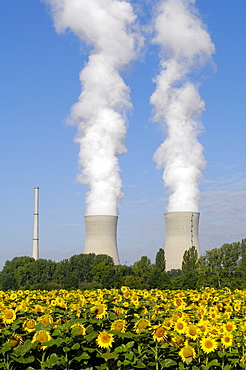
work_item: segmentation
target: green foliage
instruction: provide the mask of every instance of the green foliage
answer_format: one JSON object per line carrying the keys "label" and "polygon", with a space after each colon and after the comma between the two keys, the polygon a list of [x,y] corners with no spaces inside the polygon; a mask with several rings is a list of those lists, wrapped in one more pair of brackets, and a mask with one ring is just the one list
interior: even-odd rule
{"label": "green foliage", "polygon": [[16,257],[11,261],[6,262],[0,274],[0,289],[5,291],[12,289],[43,289],[47,290],[60,289],[78,289],[117,288],[123,285],[139,289],[198,289],[203,286],[218,288],[228,287],[232,289],[239,288],[246,288],[246,238],[241,242],[226,244],[208,251],[198,259],[197,249],[193,246],[183,254],[182,269],[175,269],[165,272],[165,251],[161,248],[157,251],[154,265],[147,256],[143,256],[131,266],[121,265],[115,267],[112,257],[103,254],[97,255],[93,253],[76,255],[58,262],[42,259],[35,260],[28,256]]}

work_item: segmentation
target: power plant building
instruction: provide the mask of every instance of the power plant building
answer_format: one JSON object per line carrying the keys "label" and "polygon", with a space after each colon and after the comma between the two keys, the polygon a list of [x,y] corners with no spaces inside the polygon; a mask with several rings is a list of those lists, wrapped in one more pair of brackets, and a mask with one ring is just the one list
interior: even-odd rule
{"label": "power plant building", "polygon": [[89,215],[84,217],[85,223],[86,237],[84,251],[85,254],[93,253],[98,254],[106,254],[112,257],[114,261],[115,265],[119,265],[119,259],[117,245],[117,227],[118,217],[110,215]]}
{"label": "power plant building", "polygon": [[193,246],[195,246],[198,252],[198,256],[200,256],[199,238],[198,234],[199,226],[199,219],[200,213],[196,212],[171,212],[165,213],[166,235],[165,247],[166,269],[168,271],[172,269],[181,269],[184,252]]}

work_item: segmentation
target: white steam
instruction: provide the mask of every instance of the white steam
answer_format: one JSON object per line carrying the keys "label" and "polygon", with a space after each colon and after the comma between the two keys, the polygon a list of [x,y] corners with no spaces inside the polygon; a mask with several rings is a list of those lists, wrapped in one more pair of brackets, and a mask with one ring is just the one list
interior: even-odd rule
{"label": "white steam", "polygon": [[120,70],[126,66],[136,57],[135,48],[137,36],[131,29],[135,21],[135,17],[132,7],[127,1],[115,0],[45,0],[51,5],[55,27],[58,33],[69,29],[82,40],[88,42],[93,48],[87,63],[80,73],[80,79],[82,87],[82,91],[77,103],[71,108],[70,121],[78,125],[78,134],[76,140],[80,145],[79,158],[79,164],[82,170],[78,178],[80,182],[89,186],[90,190],[87,194],[87,215],[117,215],[119,203],[123,195],[121,188],[122,184],[119,174],[119,167],[118,156],[126,152],[124,144],[126,132],[126,122],[125,113],[131,106],[129,99],[129,90],[120,75]]}
{"label": "white steam", "polygon": [[201,126],[199,118],[204,108],[204,103],[199,94],[197,86],[189,80],[189,75],[195,67],[200,67],[209,60],[215,49],[209,35],[192,7],[196,0],[167,0],[161,1],[155,23],[156,36],[154,42],[160,45],[163,57],[161,61],[161,73],[155,78],[156,88],[150,99],[155,108],[155,120],[163,124],[167,131],[167,138],[155,153],[154,158],[160,168],[164,169],[163,177],[164,183],[168,188],[169,198],[167,211],[198,211],[199,192],[198,185],[198,180],[205,165],[202,146],[197,139]]}

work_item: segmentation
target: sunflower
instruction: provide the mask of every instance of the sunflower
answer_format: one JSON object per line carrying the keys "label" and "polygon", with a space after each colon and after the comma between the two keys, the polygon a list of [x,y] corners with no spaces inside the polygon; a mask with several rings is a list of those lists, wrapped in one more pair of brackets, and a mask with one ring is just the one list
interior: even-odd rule
{"label": "sunflower", "polygon": [[202,349],[206,354],[215,351],[217,349],[218,345],[215,339],[211,337],[205,337],[201,339],[200,344]]}
{"label": "sunflower", "polygon": [[170,329],[171,328],[173,324],[173,320],[170,318],[165,318],[165,319],[162,325],[167,329]]}
{"label": "sunflower", "polygon": [[38,313],[39,312],[40,313],[44,311],[44,307],[39,304],[37,304],[36,306],[35,304],[33,311]]}
{"label": "sunflower", "polygon": [[125,293],[126,292],[130,289],[129,288],[125,286],[122,286],[121,288],[121,292]]}
{"label": "sunflower", "polygon": [[221,339],[221,341],[224,347],[231,347],[233,343],[233,338],[232,334],[228,333],[229,334],[225,334]]}
{"label": "sunflower", "polygon": [[184,347],[179,351],[179,354],[182,359],[182,361],[187,363],[188,365],[192,360],[192,359],[196,357],[196,353],[193,347],[189,346],[188,343],[189,342],[186,342]]}
{"label": "sunflower", "polygon": [[12,346],[10,347],[14,348],[23,343],[23,340],[21,336],[16,334],[14,334],[8,339],[8,343]]}
{"label": "sunflower", "polygon": [[107,317],[107,306],[105,304],[101,303],[97,303],[97,304],[94,305],[96,306],[91,307],[91,311],[95,311],[95,316],[97,319],[101,319]]}
{"label": "sunflower", "polygon": [[35,341],[39,341],[40,345],[42,349],[46,349],[48,347],[42,344],[45,343],[51,340],[52,339],[49,332],[45,330],[41,330],[41,331],[36,332],[33,337],[32,342],[34,343]]}
{"label": "sunflower", "polygon": [[71,326],[70,328],[72,329],[77,329],[75,330],[74,331],[76,336],[77,335],[84,335],[86,334],[86,330],[83,324],[76,323],[72,325]]}
{"label": "sunflower", "polygon": [[139,334],[140,333],[148,328],[149,325],[150,327],[150,323],[149,320],[145,319],[141,319],[139,320],[135,323],[134,328],[135,332]]}
{"label": "sunflower", "polygon": [[96,339],[96,342],[99,347],[103,348],[107,348],[112,347],[112,344],[114,340],[114,338],[112,334],[108,333],[105,331],[101,332],[100,332]]}
{"label": "sunflower", "polygon": [[111,326],[111,330],[119,331],[124,333],[125,332],[126,324],[127,324],[125,320],[119,320],[121,319],[114,321]]}
{"label": "sunflower", "polygon": [[177,320],[177,321],[174,326],[174,330],[178,332],[179,334],[184,333],[185,333],[187,325],[182,319],[181,319]]}
{"label": "sunflower", "polygon": [[53,323],[53,320],[51,316],[49,315],[44,315],[40,317],[39,316],[38,321],[40,321],[41,322],[43,326],[47,326]]}
{"label": "sunflower", "polygon": [[166,340],[167,334],[167,333],[166,329],[162,326],[157,326],[153,327],[155,328],[153,335],[153,337],[154,341],[161,342],[163,342],[165,338]]}
{"label": "sunflower", "polygon": [[14,322],[16,318],[16,314],[14,310],[12,309],[7,309],[3,312],[2,317],[2,321],[7,324],[10,324]]}
{"label": "sunflower", "polygon": [[228,321],[224,326],[227,332],[231,332],[236,329],[236,326],[234,322],[230,321]]}
{"label": "sunflower", "polygon": [[23,329],[28,332],[30,332],[34,330],[36,325],[36,321],[33,319],[27,319],[23,324]]}
{"label": "sunflower", "polygon": [[187,326],[186,331],[186,333],[185,331],[187,337],[192,338],[194,340],[196,340],[198,335],[199,330],[196,325],[192,324],[191,324]]}

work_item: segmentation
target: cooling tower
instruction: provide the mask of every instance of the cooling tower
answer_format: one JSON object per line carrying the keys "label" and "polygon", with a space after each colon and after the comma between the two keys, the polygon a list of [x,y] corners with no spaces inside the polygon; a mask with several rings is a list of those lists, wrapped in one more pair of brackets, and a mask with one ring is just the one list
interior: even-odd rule
{"label": "cooling tower", "polygon": [[106,254],[112,257],[116,266],[119,264],[119,259],[117,247],[117,225],[118,217],[109,215],[94,215],[92,216],[84,216],[85,222],[86,236],[84,252],[86,254],[92,253],[99,254]]}
{"label": "cooling tower", "polygon": [[165,213],[166,235],[165,249],[166,265],[166,270],[168,271],[172,269],[181,269],[182,265],[183,255],[186,250],[193,246],[197,247],[198,255],[200,257],[199,240],[198,234],[199,222],[199,218],[200,214],[197,212],[169,212]]}
{"label": "cooling tower", "polygon": [[32,256],[36,261],[39,257],[39,189],[40,188],[36,187],[34,189],[34,220],[33,239],[33,247]]}

